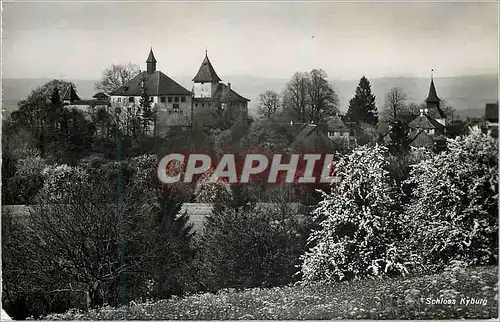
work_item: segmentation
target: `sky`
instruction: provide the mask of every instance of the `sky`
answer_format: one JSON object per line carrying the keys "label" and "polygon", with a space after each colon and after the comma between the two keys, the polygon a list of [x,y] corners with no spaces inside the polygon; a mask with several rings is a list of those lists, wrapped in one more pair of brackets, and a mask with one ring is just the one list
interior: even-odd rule
{"label": "sky", "polygon": [[2,55],[3,78],[37,78],[98,79],[104,69],[114,63],[136,63],[143,69],[151,45],[158,63],[156,68],[171,76],[195,75],[205,55],[205,50],[219,75],[242,75],[281,79],[289,79],[294,72],[320,68],[327,72],[330,79],[357,79],[363,75],[369,77],[428,77],[432,68],[439,77],[498,73],[498,3],[366,2],[362,3],[330,2],[80,2],[25,2],[9,3],[3,2]]}

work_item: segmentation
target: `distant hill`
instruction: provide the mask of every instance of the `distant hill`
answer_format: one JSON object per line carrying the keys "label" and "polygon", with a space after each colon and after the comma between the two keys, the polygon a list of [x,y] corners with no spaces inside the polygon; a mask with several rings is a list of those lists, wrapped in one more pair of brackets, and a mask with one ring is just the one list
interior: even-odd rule
{"label": "distant hill", "polygon": [[[498,79],[496,75],[479,75],[477,76],[443,77],[436,77],[435,82],[438,94],[442,100],[443,99],[453,106],[461,116],[481,117],[484,113],[484,107],[487,102],[498,102]],[[430,79],[426,78],[394,77],[369,79],[380,111],[383,106],[384,96],[391,87],[400,87],[407,94],[408,102],[421,103],[427,97]],[[222,78],[225,83],[230,82],[233,89],[251,100],[249,107],[251,114],[255,113],[259,94],[269,90],[274,90],[280,92],[284,89],[287,79],[279,79],[248,76],[228,76]],[[3,79],[3,107],[9,111],[15,108],[17,101],[23,99],[34,89],[52,80],[48,79]],[[340,110],[345,113],[359,80],[341,80],[330,79],[332,86],[339,96]],[[78,93],[82,99],[89,98],[95,94],[94,85],[95,80],[85,80],[73,79],[72,82],[76,85]],[[176,81],[188,89],[192,89],[191,76],[172,76]]]}

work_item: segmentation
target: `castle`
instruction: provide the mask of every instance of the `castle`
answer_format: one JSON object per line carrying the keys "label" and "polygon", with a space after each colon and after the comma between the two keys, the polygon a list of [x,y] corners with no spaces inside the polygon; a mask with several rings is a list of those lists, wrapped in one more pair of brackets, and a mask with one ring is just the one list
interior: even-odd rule
{"label": "castle", "polygon": [[155,126],[158,134],[163,134],[169,126],[192,126],[196,117],[203,118],[211,114],[230,113],[232,117],[248,117],[248,104],[250,100],[240,95],[233,90],[230,83],[224,84],[209,60],[207,51],[196,76],[192,79],[193,85],[191,92],[156,68],[157,61],[151,48],[146,61],[146,70],[141,72],[123,86],[109,93],[111,106],[118,106],[125,110],[139,106],[141,98],[145,91],[150,99],[151,105],[156,112]]}

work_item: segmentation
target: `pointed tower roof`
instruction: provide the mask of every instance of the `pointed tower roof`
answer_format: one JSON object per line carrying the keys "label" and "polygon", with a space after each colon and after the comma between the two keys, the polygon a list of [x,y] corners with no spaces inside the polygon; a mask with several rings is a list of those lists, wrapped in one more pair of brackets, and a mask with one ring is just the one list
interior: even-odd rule
{"label": "pointed tower roof", "polygon": [[70,85],[69,85],[64,93],[61,97],[62,100],[66,100],[72,102],[77,101],[75,100],[80,100],[80,98],[77,94],[72,84]]}
{"label": "pointed tower roof", "polygon": [[193,77],[193,82],[204,82],[211,83],[209,82],[216,83],[222,81],[216,73],[209,59],[208,58],[207,52],[206,50],[206,55],[200,67],[198,72],[194,78]]}
{"label": "pointed tower roof", "polygon": [[148,63],[155,63],[157,62],[155,58],[151,47],[147,60],[145,61]]}
{"label": "pointed tower roof", "polygon": [[428,97],[426,100],[426,102],[439,102],[441,101],[437,95],[435,87],[433,80],[433,77],[431,77],[431,82]]}

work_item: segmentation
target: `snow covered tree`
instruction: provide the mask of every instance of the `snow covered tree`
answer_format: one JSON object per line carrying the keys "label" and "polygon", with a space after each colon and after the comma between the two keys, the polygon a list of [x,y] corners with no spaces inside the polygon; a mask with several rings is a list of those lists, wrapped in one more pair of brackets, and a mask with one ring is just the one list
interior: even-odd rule
{"label": "snow covered tree", "polygon": [[439,268],[453,260],[459,260],[475,265],[497,263],[498,243],[498,149],[497,142],[488,135],[482,134],[479,128],[473,128],[470,135],[448,141],[448,150],[418,164],[412,171],[409,183],[414,184],[413,199],[407,213],[412,222],[412,243],[421,255],[427,268]]}
{"label": "snow covered tree", "polygon": [[373,147],[361,146],[336,164],[337,175],[342,176],[342,181],[333,187],[329,194],[325,194],[314,213],[317,219],[321,220],[319,229],[311,234],[308,241],[314,246],[302,256],[302,272],[304,281],[333,281],[355,279],[370,276],[404,274],[409,270],[408,254],[404,241],[407,237],[403,218],[396,205],[397,191],[393,188],[389,174],[385,168],[388,162],[385,157],[386,148],[377,145]]}

